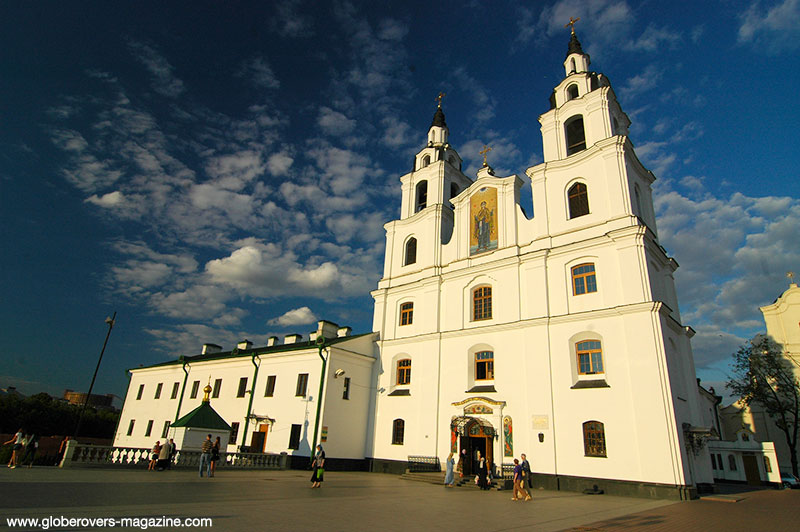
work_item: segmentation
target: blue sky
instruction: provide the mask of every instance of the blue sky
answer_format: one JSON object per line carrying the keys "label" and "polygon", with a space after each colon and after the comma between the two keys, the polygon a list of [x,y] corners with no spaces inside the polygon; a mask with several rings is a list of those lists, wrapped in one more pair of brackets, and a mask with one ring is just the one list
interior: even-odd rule
{"label": "blue sky", "polygon": [[640,158],[657,176],[655,196],[660,242],[680,264],[676,277],[683,321],[698,331],[693,343],[698,375],[706,381],[724,381],[728,357],[740,343],[764,327],[758,307],[773,301],[787,286],[786,271],[800,269],[800,191],[796,160],[800,6],[798,0],[675,2],[592,1],[524,2],[316,2],[289,0],[278,2],[3,2],[0,6],[0,213],[3,256],[0,279],[0,386],[16,386],[25,393],[87,388],[107,329],[103,318],[119,312],[94,391],[125,395],[125,369],[199,351],[203,343],[214,342],[228,349],[244,337],[262,346],[268,336],[313,331],[316,319],[327,319],[365,333],[371,329],[372,297],[383,266],[384,223],[399,216],[400,180],[424,139],[441,90],[452,143],[474,177],[482,144],[492,145],[490,162],[498,175],[520,174],[543,159],[538,116],[547,110],[550,91],[562,79],[570,16],[582,18],[575,28],[595,71],[606,73],[632,122],[631,137]]}

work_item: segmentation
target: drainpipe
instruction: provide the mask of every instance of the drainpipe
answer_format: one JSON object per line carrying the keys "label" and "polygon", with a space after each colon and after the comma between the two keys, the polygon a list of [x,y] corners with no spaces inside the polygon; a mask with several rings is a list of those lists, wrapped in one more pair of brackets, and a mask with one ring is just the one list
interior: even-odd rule
{"label": "drainpipe", "polygon": [[257,352],[252,355],[251,361],[254,366],[254,371],[250,393],[250,397],[248,405],[247,414],[245,418],[243,433],[243,446],[246,442],[246,438],[249,421],[252,409],[254,395],[257,376],[260,365],[260,357],[258,365],[256,364]]}
{"label": "drainpipe", "polygon": [[325,375],[327,362],[327,358],[322,356],[322,352],[325,347],[325,337],[320,333],[317,338],[318,354],[322,362],[319,391],[317,402],[317,408],[314,432],[311,451],[312,460],[314,455],[317,443],[318,429],[319,429],[322,400],[323,389],[325,381]]}
{"label": "drainpipe", "polygon": [[183,356],[181,356],[180,359],[183,363],[182,369],[185,374],[183,384],[181,390],[179,401],[173,423],[179,419],[179,415],[182,404],[182,400],[184,396],[186,383],[188,378],[188,372],[186,368],[188,364],[185,360]]}

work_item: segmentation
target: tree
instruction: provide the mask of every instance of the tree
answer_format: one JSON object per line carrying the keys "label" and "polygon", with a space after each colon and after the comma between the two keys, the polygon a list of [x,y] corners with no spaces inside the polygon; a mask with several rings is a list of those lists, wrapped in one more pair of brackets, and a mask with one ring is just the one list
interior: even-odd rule
{"label": "tree", "polygon": [[733,375],[727,384],[734,394],[739,395],[746,405],[758,404],[769,414],[779,429],[784,433],[787,445],[790,451],[792,471],[798,477],[797,441],[800,418],[800,386],[794,372],[794,368],[789,360],[783,356],[783,347],[767,336],[757,336],[747,345],[742,345],[734,355]]}

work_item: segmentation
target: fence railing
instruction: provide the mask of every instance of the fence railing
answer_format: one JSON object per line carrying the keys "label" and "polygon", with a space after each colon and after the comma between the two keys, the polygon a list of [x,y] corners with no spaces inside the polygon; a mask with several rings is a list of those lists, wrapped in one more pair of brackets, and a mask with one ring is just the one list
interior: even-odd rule
{"label": "fence railing", "polygon": [[408,470],[411,472],[441,472],[441,467],[438,457],[422,456],[408,456]]}
{"label": "fence railing", "polygon": [[[71,440],[68,444],[67,449],[59,467],[111,467],[132,468],[141,467],[146,468],[150,460],[151,450],[144,448],[104,446],[81,444]],[[286,453],[275,454],[259,453],[221,452],[220,459],[217,463],[217,468],[260,469],[269,469],[278,470],[287,469],[288,457]],[[171,467],[178,468],[198,468],[201,460],[201,453],[197,450],[177,451]]]}

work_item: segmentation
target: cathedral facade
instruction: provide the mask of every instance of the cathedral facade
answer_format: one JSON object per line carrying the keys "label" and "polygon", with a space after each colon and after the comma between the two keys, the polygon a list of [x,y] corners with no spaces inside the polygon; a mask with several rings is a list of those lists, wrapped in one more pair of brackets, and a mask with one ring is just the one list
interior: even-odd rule
{"label": "cathedral facade", "polygon": [[[629,123],[606,76],[589,70],[590,61],[573,32],[564,64],[565,76],[551,94],[550,109],[540,116],[545,162],[529,168],[534,212],[527,216],[520,204],[523,178],[495,175],[485,148],[484,162],[475,179],[463,174],[461,158],[450,143],[441,97],[424,146],[416,155],[412,171],[401,177],[401,217],[386,224],[385,267],[374,296],[373,334],[353,337],[325,321],[306,343],[285,342],[257,349],[246,343],[229,352],[213,352],[134,371],[114,445],[149,446],[159,433],[167,437],[172,422],[198,405],[197,388],[219,382],[211,404],[234,429],[227,449],[307,455],[322,440],[332,467],[339,457],[373,471],[403,472],[411,456],[443,460],[451,452],[471,458],[481,453],[497,472],[524,452],[531,463],[536,483],[547,488],[580,490],[597,486],[606,492],[686,499],[713,479],[692,353],[692,329],[681,323],[673,277],[677,264],[659,243],[652,197],[653,174],[641,164],[628,137]],[[173,387],[167,404],[162,396],[161,382]]]}
{"label": "cathedral facade", "polygon": [[551,109],[540,116],[545,161],[527,170],[533,194],[533,217],[526,216],[520,205],[521,177],[496,175],[486,160],[474,181],[461,172],[461,159],[448,141],[449,132],[441,106],[435,113],[426,145],[416,156],[414,170],[403,176],[401,218],[388,223],[384,274],[373,294],[375,301],[373,330],[380,332],[378,387],[372,456],[378,468],[405,461],[408,456],[483,455],[495,466],[526,453],[542,485],[584,485],[587,479],[613,480],[623,493],[625,488],[688,493],[695,485],[713,482],[707,453],[698,452],[704,432],[691,345],[692,329],[681,324],[673,276],[677,264],[659,244],[652,198],[653,174],[641,164],[627,135],[629,123],[606,76],[589,70],[589,58],[573,33],[565,63],[565,77],[551,95]]}

